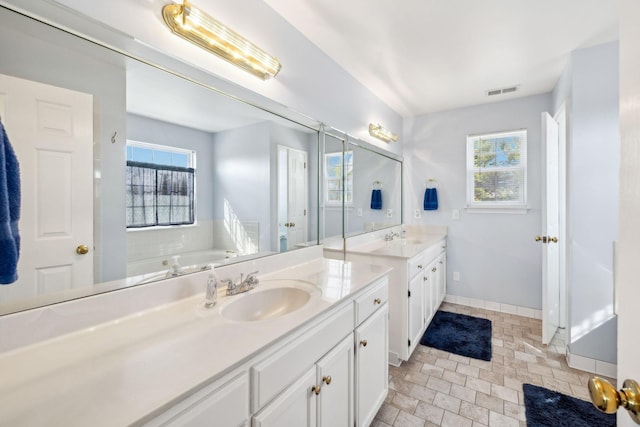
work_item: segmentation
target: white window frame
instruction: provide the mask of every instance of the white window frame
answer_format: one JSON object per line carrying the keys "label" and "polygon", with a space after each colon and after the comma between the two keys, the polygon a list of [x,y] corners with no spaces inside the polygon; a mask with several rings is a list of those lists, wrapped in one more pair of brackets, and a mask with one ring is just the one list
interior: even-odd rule
{"label": "white window frame", "polygon": [[[325,153],[324,156],[324,202],[325,206],[332,207],[340,207],[344,205],[348,207],[353,205],[354,192],[353,185],[353,174],[345,180],[344,171],[344,158],[347,154],[351,154],[351,165],[353,168],[353,150],[348,150],[350,151]],[[342,165],[342,174],[340,177],[341,189],[341,200],[338,201],[329,200],[329,187],[328,183],[330,179],[337,179],[329,176],[327,164],[327,159],[330,157],[340,157]],[[347,201],[342,200],[346,194],[346,188],[350,188],[346,181],[351,181],[351,199]]]}
{"label": "white window frame", "polygon": [[[525,214],[527,210],[527,129],[514,130],[472,135],[467,135],[467,161],[466,165],[467,181],[466,210],[471,213],[504,213]],[[500,172],[512,170],[518,170],[522,172],[522,177],[520,193],[522,198],[518,201],[475,201],[475,183],[474,174],[481,169],[474,166],[474,160],[475,152],[474,145],[476,141],[483,139],[499,138],[506,136],[518,136],[521,142],[520,147],[520,164],[516,166],[497,166],[484,169],[486,171],[491,171]]]}

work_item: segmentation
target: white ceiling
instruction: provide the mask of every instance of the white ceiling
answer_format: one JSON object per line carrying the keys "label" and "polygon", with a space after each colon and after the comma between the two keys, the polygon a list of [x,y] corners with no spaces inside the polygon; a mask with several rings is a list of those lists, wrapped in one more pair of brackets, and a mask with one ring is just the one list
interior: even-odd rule
{"label": "white ceiling", "polygon": [[[308,0],[263,0],[329,56],[392,108],[404,117],[551,91],[567,64],[570,52],[576,49],[618,39],[618,13],[616,0]],[[517,93],[487,98],[486,90],[518,85]]]}

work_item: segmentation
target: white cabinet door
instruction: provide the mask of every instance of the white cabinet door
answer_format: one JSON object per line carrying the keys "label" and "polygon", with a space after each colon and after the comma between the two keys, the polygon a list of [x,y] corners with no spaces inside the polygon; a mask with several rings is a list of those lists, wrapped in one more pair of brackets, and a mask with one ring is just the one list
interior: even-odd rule
{"label": "white cabinet door", "polygon": [[442,253],[438,258],[436,264],[437,271],[436,272],[436,281],[438,300],[438,305],[442,303],[446,295],[446,253]]}
{"label": "white cabinet door", "polygon": [[316,395],[312,390],[315,385],[316,373],[316,367],[314,366],[302,376],[302,377],[253,417],[252,424],[253,427],[282,427],[286,426],[307,427],[313,427],[317,426],[317,402]]}
{"label": "white cabinet door", "polygon": [[431,274],[431,266],[428,267],[421,276],[421,280],[423,281],[424,293],[424,297],[425,325],[428,325],[432,318],[435,312],[433,303],[434,299],[435,288]]}
{"label": "white cabinet door", "polygon": [[388,305],[384,304],[379,310],[357,328],[354,333],[356,349],[355,357],[356,385],[356,427],[362,427],[369,426],[372,422],[375,415],[383,403],[388,393]]}
{"label": "white cabinet door", "polygon": [[316,385],[320,385],[320,392],[317,396],[318,403],[318,426],[326,427],[343,426],[353,426],[353,385],[354,381],[353,366],[354,353],[353,348],[353,337],[349,335],[317,363]]}
{"label": "white cabinet door", "polygon": [[426,320],[424,306],[425,299],[424,294],[424,283],[422,274],[419,274],[409,282],[408,305],[408,330],[409,334],[408,336],[409,356],[418,343],[421,337],[421,333]]}

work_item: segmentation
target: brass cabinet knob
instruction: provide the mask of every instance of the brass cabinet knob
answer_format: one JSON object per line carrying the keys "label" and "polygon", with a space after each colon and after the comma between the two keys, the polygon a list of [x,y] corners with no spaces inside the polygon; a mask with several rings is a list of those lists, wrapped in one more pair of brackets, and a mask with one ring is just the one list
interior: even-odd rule
{"label": "brass cabinet knob", "polygon": [[316,386],[315,384],[311,389],[311,391],[317,395],[319,395],[321,391],[321,386]]}
{"label": "brass cabinet knob", "polygon": [[439,261],[439,264],[443,264],[443,261]]}
{"label": "brass cabinet knob", "polygon": [[417,266],[419,269],[423,269],[423,265],[419,265]]}
{"label": "brass cabinet knob", "polygon": [[76,249],[76,253],[80,255],[84,255],[88,253],[89,251],[89,250],[88,246],[84,245],[79,245]]}
{"label": "brass cabinet knob", "polygon": [[428,281],[428,277],[424,276],[426,277],[423,277],[423,281]]}
{"label": "brass cabinet knob", "polygon": [[618,407],[621,406],[628,410],[631,417],[636,423],[640,424],[640,386],[636,381],[628,379],[624,381],[622,389],[618,391],[608,381],[595,376],[588,382],[588,387],[592,403],[600,411],[611,414],[616,412]]}
{"label": "brass cabinet knob", "polygon": [[432,272],[436,272],[438,270],[435,268],[436,267],[432,268]]}
{"label": "brass cabinet knob", "polygon": [[379,298],[375,298],[374,300],[374,304],[378,305],[381,304],[381,299]]}
{"label": "brass cabinet knob", "polygon": [[332,380],[332,377],[330,376],[324,376],[323,379],[323,381],[326,385],[330,385]]}
{"label": "brass cabinet knob", "polygon": [[360,344],[362,347],[366,347],[368,343],[367,340],[362,340],[361,339]]}

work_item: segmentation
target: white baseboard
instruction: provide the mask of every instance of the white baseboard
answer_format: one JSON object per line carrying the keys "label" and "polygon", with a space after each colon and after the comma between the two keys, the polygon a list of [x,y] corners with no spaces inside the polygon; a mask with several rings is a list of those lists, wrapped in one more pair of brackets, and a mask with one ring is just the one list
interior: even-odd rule
{"label": "white baseboard", "polygon": [[610,363],[573,354],[572,354],[567,347],[567,362],[569,367],[611,378],[617,378],[617,365]]}
{"label": "white baseboard", "polygon": [[540,320],[542,319],[542,312],[541,310],[501,303],[479,299],[450,295],[445,295],[445,302],[447,302],[476,308],[480,308],[499,312],[518,315],[520,316],[532,318]]}

